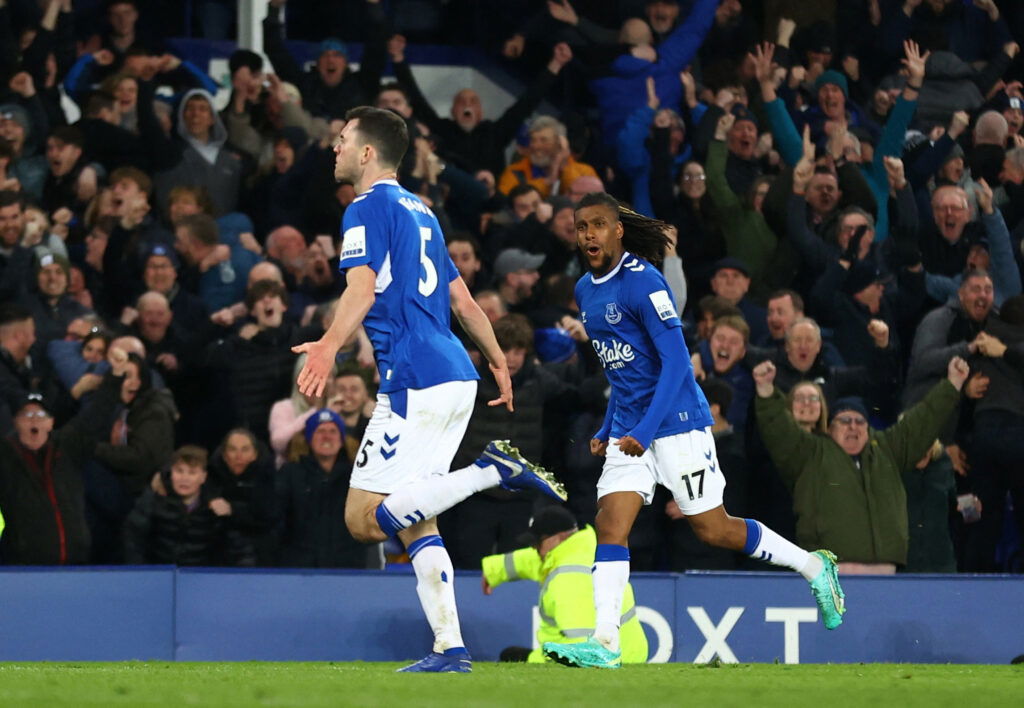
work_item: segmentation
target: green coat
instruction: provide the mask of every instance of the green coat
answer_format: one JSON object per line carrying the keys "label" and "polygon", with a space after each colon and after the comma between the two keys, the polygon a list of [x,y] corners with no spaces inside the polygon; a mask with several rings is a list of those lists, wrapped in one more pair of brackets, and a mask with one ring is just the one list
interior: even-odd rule
{"label": "green coat", "polygon": [[[573,643],[582,642],[593,633],[595,622],[595,611],[591,570],[596,549],[596,532],[588,526],[568,538],[549,552],[543,562],[535,548],[523,548],[510,553],[487,556],[482,559],[483,575],[492,588],[511,580],[532,580],[541,583],[538,605],[541,622],[537,634],[538,643],[542,646],[546,642]],[[636,614],[634,595],[631,585],[627,584],[623,598],[620,643],[623,663],[642,663],[648,660],[648,648],[646,637]],[[529,656],[528,662],[545,662],[541,649],[534,649]]]}
{"label": "green coat", "polygon": [[785,399],[777,388],[769,398],[756,397],[756,415],[761,435],[777,468],[793,495],[794,510],[797,516],[797,544],[808,550],[828,547],[846,562],[906,564],[908,545],[907,498],[900,473],[915,466],[936,439],[940,429],[957,404],[960,394],[947,379],[943,379],[895,425],[884,431],[869,430],[869,440],[860,456],[861,468],[831,437],[807,433],[798,426],[786,408]]}

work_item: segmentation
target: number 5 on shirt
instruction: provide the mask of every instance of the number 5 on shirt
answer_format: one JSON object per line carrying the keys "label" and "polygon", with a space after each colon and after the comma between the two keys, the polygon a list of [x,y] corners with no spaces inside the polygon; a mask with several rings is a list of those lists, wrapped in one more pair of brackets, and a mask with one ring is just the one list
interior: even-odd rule
{"label": "number 5 on shirt", "polygon": [[420,279],[418,283],[418,289],[420,294],[426,297],[432,294],[436,288],[438,283],[438,277],[436,267],[430,259],[426,252],[427,242],[431,240],[432,232],[430,227],[420,227],[420,262],[425,272],[425,277]]}

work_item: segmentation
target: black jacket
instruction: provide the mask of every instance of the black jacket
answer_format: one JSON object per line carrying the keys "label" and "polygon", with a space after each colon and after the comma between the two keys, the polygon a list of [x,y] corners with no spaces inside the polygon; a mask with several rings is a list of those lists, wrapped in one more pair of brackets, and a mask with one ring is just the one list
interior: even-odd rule
{"label": "black jacket", "polygon": [[313,456],[307,454],[297,462],[286,464],[278,471],[276,489],[281,537],[280,565],[286,567],[349,568],[366,568],[367,548],[353,539],[345,524],[344,512],[352,466],[343,451],[330,473],[325,473]]}
{"label": "black jacket", "polygon": [[343,118],[348,109],[358,106],[370,104],[378,91],[381,75],[387,62],[384,10],[380,4],[367,4],[367,20],[364,26],[366,39],[359,71],[353,71],[348,66],[340,83],[332,87],[325,85],[315,67],[303,72],[285,45],[283,27],[278,12],[271,8],[263,22],[263,37],[265,50],[278,75],[284,80],[294,84],[300,89],[304,108],[316,117]]}
{"label": "black jacket", "polygon": [[262,444],[257,447],[259,457],[239,475],[233,474],[225,463],[223,445],[217,448],[210,458],[208,469],[209,475],[207,485],[212,489],[211,496],[222,496],[232,507],[231,517],[234,527],[251,542],[255,550],[257,564],[261,566],[272,565],[275,545],[273,537],[276,525],[275,472],[272,453]]}
{"label": "black jacket", "polygon": [[189,512],[181,499],[170,490],[169,474],[165,474],[165,487],[169,490],[166,496],[159,495],[149,488],[140,496],[124,524],[125,562],[131,564],[172,564],[182,566],[254,566],[255,558],[251,543],[234,527],[231,516],[218,516],[209,508],[210,492],[204,488],[194,509]]}
{"label": "black jacket", "polygon": [[15,436],[0,439],[0,505],[6,525],[0,540],[0,559],[4,564],[33,565],[83,564],[89,561],[91,539],[85,516],[84,489],[81,468],[91,455],[99,432],[99,416],[82,414],[52,434],[46,444],[35,453],[22,446]]}

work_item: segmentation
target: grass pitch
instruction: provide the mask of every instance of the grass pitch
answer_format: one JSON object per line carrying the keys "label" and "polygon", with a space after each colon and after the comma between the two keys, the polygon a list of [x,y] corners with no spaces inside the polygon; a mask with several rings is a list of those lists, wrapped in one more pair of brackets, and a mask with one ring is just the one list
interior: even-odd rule
{"label": "grass pitch", "polygon": [[702,706],[707,708],[767,706],[837,708],[844,706],[898,707],[975,706],[1020,706],[1024,700],[1024,666],[854,664],[850,665],[767,665],[761,664],[696,666],[681,664],[635,666],[615,671],[577,670],[551,665],[515,665],[476,662],[472,675],[422,675],[394,674],[397,663],[174,663],[136,662],[128,663],[0,663],[0,706],[391,706],[525,706],[529,708],[564,706]]}

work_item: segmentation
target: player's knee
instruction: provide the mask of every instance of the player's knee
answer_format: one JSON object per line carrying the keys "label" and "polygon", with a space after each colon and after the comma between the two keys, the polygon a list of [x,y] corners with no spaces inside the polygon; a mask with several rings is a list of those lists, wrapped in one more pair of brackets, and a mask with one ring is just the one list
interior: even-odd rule
{"label": "player's knee", "polygon": [[358,542],[367,544],[378,543],[387,539],[387,535],[381,531],[376,522],[374,509],[362,510],[354,510],[346,509],[345,518],[346,525],[351,536]]}

